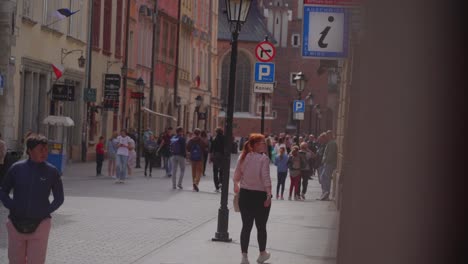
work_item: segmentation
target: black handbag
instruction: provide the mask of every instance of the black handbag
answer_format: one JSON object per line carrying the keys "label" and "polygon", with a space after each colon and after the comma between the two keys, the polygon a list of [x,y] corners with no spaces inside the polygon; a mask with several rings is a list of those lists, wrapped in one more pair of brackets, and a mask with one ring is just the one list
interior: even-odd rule
{"label": "black handbag", "polygon": [[35,232],[37,228],[42,221],[43,220],[35,219],[27,219],[29,218],[23,219],[19,219],[12,217],[10,219],[12,223],[15,228],[19,233],[28,234]]}

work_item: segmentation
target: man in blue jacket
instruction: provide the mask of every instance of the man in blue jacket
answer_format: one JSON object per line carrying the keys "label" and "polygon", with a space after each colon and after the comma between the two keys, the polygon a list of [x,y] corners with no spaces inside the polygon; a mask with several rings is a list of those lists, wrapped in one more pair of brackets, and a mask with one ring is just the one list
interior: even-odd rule
{"label": "man in blue jacket", "polygon": [[[64,198],[63,187],[59,171],[52,165],[46,162],[48,154],[48,142],[47,138],[41,135],[33,135],[28,138],[26,142],[27,151],[29,158],[15,163],[8,171],[1,187],[0,192],[0,199],[6,208],[10,211],[6,225],[8,233],[8,257],[10,263],[26,263],[26,258],[29,263],[45,263],[49,233],[51,228],[51,213],[58,209],[64,203]],[[48,201],[51,191],[54,198],[52,202]],[[13,199],[8,195],[13,188]]]}

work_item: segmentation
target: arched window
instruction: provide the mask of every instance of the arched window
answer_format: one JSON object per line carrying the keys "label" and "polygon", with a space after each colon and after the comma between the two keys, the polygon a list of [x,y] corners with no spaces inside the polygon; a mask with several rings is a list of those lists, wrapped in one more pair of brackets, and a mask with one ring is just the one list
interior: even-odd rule
{"label": "arched window", "polygon": [[[239,50],[237,59],[236,82],[235,90],[234,111],[237,112],[250,112],[251,85],[252,79],[252,66],[248,57],[244,52],[240,51]],[[224,101],[224,103],[227,103],[228,93],[230,64],[231,52],[225,56],[222,65],[222,78],[221,97]]]}

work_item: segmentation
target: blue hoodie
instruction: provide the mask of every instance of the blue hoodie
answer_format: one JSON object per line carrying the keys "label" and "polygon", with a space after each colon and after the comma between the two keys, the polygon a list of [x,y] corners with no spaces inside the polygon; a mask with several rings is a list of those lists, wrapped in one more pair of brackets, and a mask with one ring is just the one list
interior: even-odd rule
{"label": "blue hoodie", "polygon": [[280,155],[278,155],[276,156],[274,164],[277,166],[277,172],[288,172],[288,167],[287,163],[289,158],[287,154],[285,153],[284,152],[282,160],[280,157]]}
{"label": "blue hoodie", "polygon": [[[10,216],[19,219],[41,219],[50,218],[50,214],[59,208],[64,203],[64,195],[62,182],[58,170],[52,165],[46,162],[37,163],[29,159],[17,162],[10,168],[5,178],[0,191],[0,199],[6,208],[10,209]],[[54,198],[51,204],[49,198],[51,190]],[[11,189],[13,189],[13,199],[9,196]]]}

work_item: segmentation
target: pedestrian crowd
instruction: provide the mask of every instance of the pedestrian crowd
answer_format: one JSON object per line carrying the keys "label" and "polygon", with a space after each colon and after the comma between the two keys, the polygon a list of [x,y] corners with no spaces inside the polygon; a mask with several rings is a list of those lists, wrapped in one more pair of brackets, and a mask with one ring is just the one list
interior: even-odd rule
{"label": "pedestrian crowd", "polygon": [[[288,197],[289,200],[305,200],[308,187],[308,182],[316,177],[322,187],[322,194],[316,199],[325,201],[329,200],[330,196],[331,183],[333,172],[337,165],[337,157],[338,147],[331,130],[322,133],[317,137],[312,134],[305,136],[292,136],[286,133],[281,133],[278,135],[270,135],[265,138],[265,153],[269,158],[270,162],[274,164],[277,168],[277,178],[276,199],[284,200],[284,191],[286,187],[286,182],[288,174],[290,181]],[[248,138],[240,138],[239,147],[241,151]]]}
{"label": "pedestrian crowd", "polygon": [[[211,136],[209,132],[196,128],[192,132],[186,131],[181,127],[177,127],[175,130],[171,127],[167,127],[163,132],[157,135],[148,128],[142,134],[142,141],[141,146],[144,159],[144,177],[152,177],[153,167],[158,167],[164,170],[166,177],[172,177],[172,189],[183,189],[183,182],[186,164],[191,164],[192,182],[192,186],[194,191],[198,192],[201,177],[206,175],[206,168],[207,162],[213,163],[213,181],[216,192],[220,192],[222,184],[222,168],[224,148],[224,140],[223,131],[220,127],[215,130],[215,135]],[[104,138],[100,137],[99,142],[96,146],[96,176],[101,176],[102,162],[105,153],[107,153],[108,161],[108,176],[115,178],[115,183],[125,183],[127,176],[131,176],[132,170],[136,165],[136,144],[138,135],[134,133],[128,133],[126,129],[122,129],[119,134],[115,131],[111,138],[104,142]]]}
{"label": "pedestrian crowd", "polygon": [[263,263],[271,257],[270,252],[266,251],[267,235],[267,223],[271,208],[272,192],[272,186],[269,167],[271,162],[277,166],[277,178],[276,199],[284,200],[284,190],[288,172],[290,177],[290,186],[288,199],[292,200],[294,192],[294,200],[304,200],[309,181],[316,173],[322,186],[322,195],[316,199],[323,201],[329,200],[332,174],[336,167],[337,159],[337,145],[333,138],[331,130],[323,133],[316,139],[314,135],[309,135],[306,140],[302,137],[291,137],[287,134],[283,133],[278,136],[272,136],[266,137],[261,134],[251,134],[249,138],[241,138],[239,142],[241,153],[237,162],[233,178],[233,190],[235,194],[234,203],[234,208],[240,210],[242,225],[240,239],[242,259],[240,264],[249,264],[248,252],[251,231],[255,222],[257,230],[257,237],[259,253],[257,263]]}
{"label": "pedestrian crowd", "polygon": [[[277,167],[276,199],[284,200],[284,193],[288,176],[290,180],[288,200],[305,200],[309,181],[316,175],[322,187],[322,195],[316,199],[324,201],[329,200],[332,174],[337,164],[337,145],[330,130],[321,134],[316,138],[313,134],[306,137],[293,137],[286,133],[268,136],[260,134],[252,134],[247,138],[242,138],[238,141],[233,140],[233,153],[241,152],[238,159],[233,177],[233,186],[242,220],[242,228],[240,236],[242,258],[241,263],[249,263],[248,254],[250,235],[254,222],[257,229],[257,238],[259,245],[259,255],[256,262],[263,263],[272,255],[266,250],[267,236],[267,224],[273,196],[272,183],[270,175],[270,163]],[[24,140],[24,154],[21,160],[10,166],[5,166],[6,146],[0,135],[0,173],[3,179],[0,190],[0,199],[9,212],[7,227],[9,244],[8,255],[11,263],[23,263],[31,258],[39,263],[45,262],[49,234],[51,227],[50,215],[63,204],[64,197],[61,173],[57,168],[47,162],[48,150],[48,138],[29,131]],[[122,129],[119,134],[116,130],[108,140],[101,135],[95,147],[96,153],[96,177],[102,176],[103,162],[107,156],[107,175],[115,179],[116,184],[125,183],[128,176],[132,176],[132,171],[137,165],[137,152],[140,147],[144,158],[144,177],[152,177],[153,167],[159,167],[165,171],[165,177],[172,177],[172,189],[183,189],[183,182],[186,164],[191,164],[192,186],[194,192],[200,192],[199,184],[202,176],[205,176],[207,162],[212,163],[214,191],[221,192],[224,175],[223,166],[225,158],[225,137],[222,128],[216,128],[214,135],[197,128],[190,132],[181,127],[167,127],[164,132],[157,135],[148,128],[140,135],[133,130]],[[53,194],[53,200],[49,201],[49,194]],[[13,191],[13,199],[9,196]]]}

